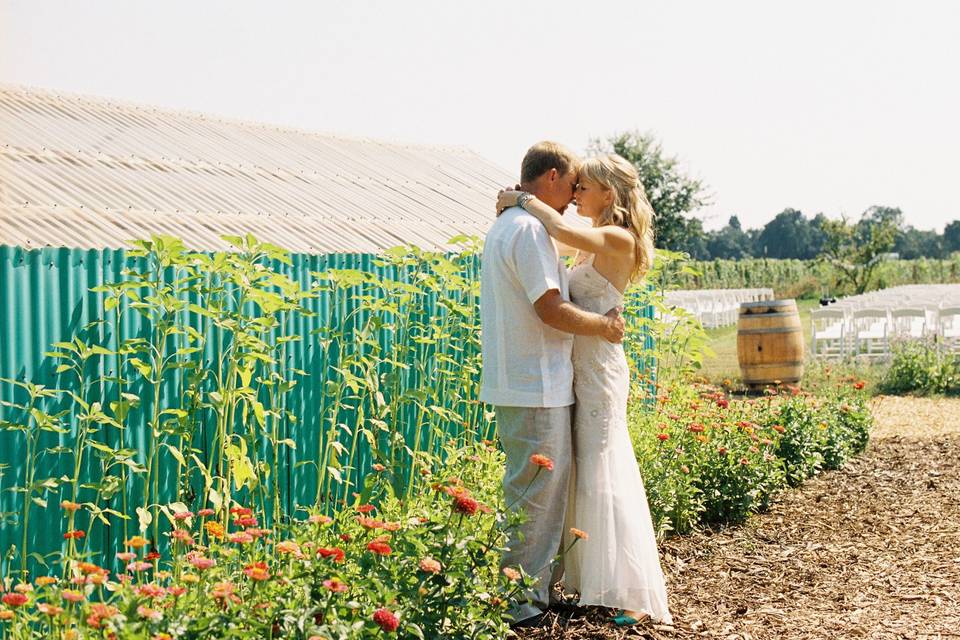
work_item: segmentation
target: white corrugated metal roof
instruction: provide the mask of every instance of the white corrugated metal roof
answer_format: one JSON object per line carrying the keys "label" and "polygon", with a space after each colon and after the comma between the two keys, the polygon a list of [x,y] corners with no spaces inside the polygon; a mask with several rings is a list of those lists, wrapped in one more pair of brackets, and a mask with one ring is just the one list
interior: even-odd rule
{"label": "white corrugated metal roof", "polygon": [[447,248],[447,240],[457,234],[484,235],[492,220],[497,188],[515,182],[515,176],[467,149],[397,144],[319,134],[292,129],[30,89],[0,85],[0,244],[30,247],[63,246],[86,248],[125,247],[131,239],[162,233],[181,237],[194,248],[209,250],[228,248],[220,235],[252,233],[260,239],[303,253],[374,252],[400,244],[414,244],[427,249]]}

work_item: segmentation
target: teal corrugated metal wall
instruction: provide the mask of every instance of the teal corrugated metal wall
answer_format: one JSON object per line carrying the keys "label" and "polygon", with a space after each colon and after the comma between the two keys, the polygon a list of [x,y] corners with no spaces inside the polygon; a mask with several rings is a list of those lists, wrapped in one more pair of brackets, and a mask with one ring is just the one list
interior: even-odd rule
{"label": "teal corrugated metal wall", "polygon": [[[0,378],[28,380],[54,388],[64,384],[64,374],[56,373],[57,361],[44,355],[55,341],[68,341],[78,334],[110,348],[116,338],[104,315],[104,294],[89,291],[100,285],[125,281],[123,269],[143,269],[145,262],[120,250],[25,249],[0,245],[0,305]],[[354,309],[350,297],[327,293],[306,302],[313,315],[289,314],[281,318],[281,332],[302,334],[303,340],[287,344],[284,366],[305,370],[308,375],[287,397],[286,408],[300,417],[298,425],[283,420],[280,437],[294,440],[296,449],[282,448],[283,458],[272,465],[280,474],[280,490],[285,513],[292,514],[298,505],[312,505],[317,494],[316,477],[309,463],[318,461],[324,444],[324,426],[319,423],[324,403],[323,384],[337,362],[336,349],[322,349],[313,333],[327,326],[341,326]],[[478,319],[474,313],[468,320],[458,323],[438,359],[438,346],[427,341],[417,347],[423,370],[397,370],[404,391],[440,385],[437,397],[444,397],[444,366],[457,366],[476,356],[476,335]],[[22,494],[8,490],[24,483],[24,438],[21,432],[0,431],[0,507],[4,518],[0,531],[0,553],[21,542],[18,518]],[[375,255],[335,254],[322,256],[293,254],[290,266],[276,261],[272,266],[309,289],[315,273],[331,269],[356,269],[407,282],[414,274],[394,265],[383,266]],[[45,554],[59,552],[66,523],[58,503],[65,497],[54,491],[47,506],[32,508],[29,549]],[[491,438],[494,426],[485,422],[482,405],[471,401],[456,401],[446,408],[454,413],[429,420],[449,437]],[[424,428],[425,414],[413,403],[406,403],[390,421],[391,430],[402,434],[405,445],[438,448],[432,428]],[[94,384],[87,392],[90,400],[115,398],[116,356],[95,357],[88,373]],[[217,329],[199,314],[189,314],[188,323],[208,337],[204,351],[196,356],[206,368],[216,367],[223,345]],[[123,541],[123,529],[116,525],[109,528],[97,525],[91,529],[91,548],[104,550],[98,560],[108,565]],[[140,409],[128,418],[125,445],[144,452],[148,439],[149,398],[144,398]],[[172,456],[163,456],[160,494],[166,501],[177,495],[178,464]],[[422,319],[450,312],[442,306],[444,292],[438,291],[420,299],[413,315]],[[73,474],[61,456],[43,454],[38,478]],[[124,313],[120,331],[124,337],[147,335],[148,325],[138,313]],[[213,438],[213,425],[202,421],[192,444],[206,461]],[[347,470],[354,481],[364,476],[372,462],[370,447],[362,440],[354,469]],[[183,395],[186,385],[183,372],[166,377],[162,391],[165,399]],[[45,448],[74,444],[73,435],[45,432],[40,443]],[[87,455],[81,476],[92,480],[101,476],[98,459]],[[121,446],[121,432],[105,426],[97,437],[112,447]],[[23,401],[23,393],[8,384],[0,384],[0,401]],[[464,276],[477,280],[480,262],[474,257],[462,266]],[[471,293],[459,300],[475,310],[477,298]],[[476,398],[475,387],[449,395]],[[363,323],[364,314],[351,315],[354,331]],[[15,419],[8,408],[0,407],[0,418]],[[350,409],[340,414],[339,421],[350,423]],[[182,496],[190,497],[191,487],[180,487]],[[128,485],[136,491],[139,481],[131,478]],[[391,340],[388,332],[380,336],[381,343]],[[469,387],[479,384],[478,376],[473,375]],[[127,390],[143,395],[135,384]],[[652,307],[639,312],[650,318]],[[119,496],[110,505],[119,510]],[[136,524],[131,522],[129,533],[136,533]],[[444,361],[449,355],[456,363]]]}

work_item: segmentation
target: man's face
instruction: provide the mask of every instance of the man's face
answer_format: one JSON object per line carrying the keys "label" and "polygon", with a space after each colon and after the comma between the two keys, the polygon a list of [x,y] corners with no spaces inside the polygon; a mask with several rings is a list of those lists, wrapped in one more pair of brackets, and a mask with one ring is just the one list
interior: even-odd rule
{"label": "man's face", "polygon": [[544,194],[540,196],[543,201],[562,214],[573,199],[578,177],[577,171],[573,170],[569,171],[566,175],[562,175],[555,169],[551,169],[548,173],[543,176],[543,188]]}

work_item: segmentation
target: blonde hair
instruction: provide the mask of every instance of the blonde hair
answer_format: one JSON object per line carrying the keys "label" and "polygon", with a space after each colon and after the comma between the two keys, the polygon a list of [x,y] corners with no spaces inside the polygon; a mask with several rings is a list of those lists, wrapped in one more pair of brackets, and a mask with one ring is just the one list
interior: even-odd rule
{"label": "blonde hair", "polygon": [[566,147],[558,143],[549,141],[543,141],[537,143],[528,149],[522,161],[521,168],[521,182],[526,183],[532,182],[555,167],[562,176],[577,170],[580,161],[576,155]]}
{"label": "blonde hair", "polygon": [[615,154],[608,154],[587,159],[580,165],[580,177],[588,179],[613,192],[614,197],[611,205],[607,207],[596,222],[595,226],[615,225],[627,229],[634,237],[635,262],[630,275],[630,281],[640,280],[653,265],[654,251],[653,211],[635,166],[624,158]]}

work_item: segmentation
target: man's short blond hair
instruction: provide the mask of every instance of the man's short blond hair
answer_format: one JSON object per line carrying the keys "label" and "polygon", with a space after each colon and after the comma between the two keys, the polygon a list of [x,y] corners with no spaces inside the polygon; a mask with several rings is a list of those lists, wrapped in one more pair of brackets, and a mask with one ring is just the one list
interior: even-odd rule
{"label": "man's short blond hair", "polygon": [[565,175],[572,171],[577,171],[581,160],[568,148],[558,143],[550,141],[543,141],[535,144],[526,152],[521,165],[521,182],[526,183],[532,182],[555,167],[561,175]]}

